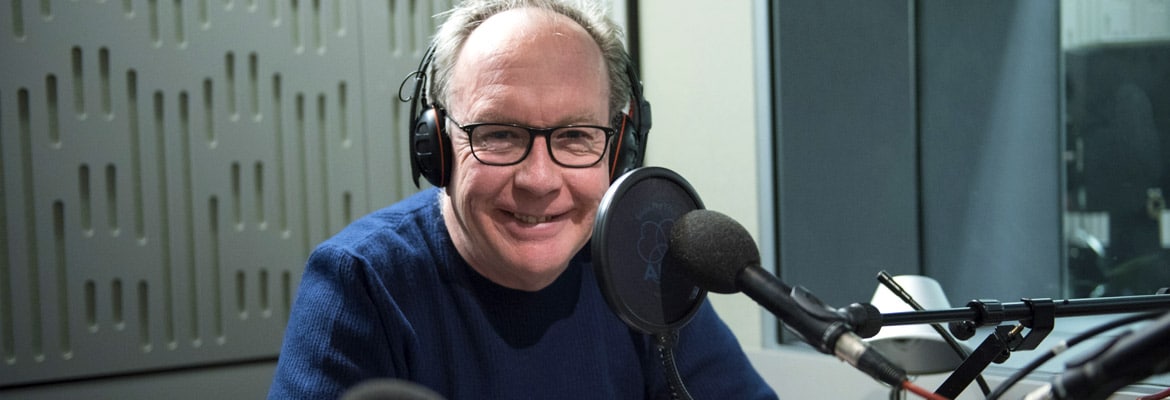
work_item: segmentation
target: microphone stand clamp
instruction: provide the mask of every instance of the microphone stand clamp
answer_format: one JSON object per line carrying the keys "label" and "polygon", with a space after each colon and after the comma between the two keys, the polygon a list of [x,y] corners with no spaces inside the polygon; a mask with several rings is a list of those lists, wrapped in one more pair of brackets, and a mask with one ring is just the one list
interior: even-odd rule
{"label": "microphone stand clamp", "polygon": [[1021,301],[1028,306],[1031,315],[1013,326],[999,325],[1004,319],[1003,305],[996,300],[973,300],[967,304],[969,308],[976,311],[975,320],[949,324],[952,334],[964,340],[973,336],[975,326],[996,326],[994,333],[986,338],[940,386],[934,393],[949,398],[956,398],[991,362],[1002,363],[1009,359],[1011,351],[1021,351],[1034,350],[1053,330],[1055,323],[1055,304],[1051,298],[1030,299],[1026,298]]}

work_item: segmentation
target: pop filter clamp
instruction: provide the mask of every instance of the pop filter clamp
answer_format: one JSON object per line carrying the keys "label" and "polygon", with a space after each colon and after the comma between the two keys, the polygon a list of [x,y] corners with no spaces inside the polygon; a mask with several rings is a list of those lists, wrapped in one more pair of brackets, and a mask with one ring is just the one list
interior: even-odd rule
{"label": "pop filter clamp", "polygon": [[[972,299],[965,308],[958,308],[870,314],[877,317],[852,321],[859,331],[876,332],[883,326],[926,324],[947,322],[951,334],[960,340],[966,340],[974,336],[978,327],[996,326],[994,330],[952,373],[934,393],[947,398],[954,398],[969,386],[991,362],[1001,363],[1007,360],[1011,352],[1033,350],[1051,333],[1055,325],[1055,318],[1165,310],[1170,310],[1170,296],[1164,287],[1158,294],[1099,298],[1054,300],[1050,298],[1024,298],[1019,302],[1002,303],[993,299]],[[999,325],[1005,321],[1020,321],[1015,325]]]}
{"label": "pop filter clamp", "polygon": [[704,208],[701,200],[689,183],[673,171],[659,167],[640,167],[620,176],[608,189],[598,207],[591,242],[592,260],[601,291],[607,303],[619,318],[637,332],[653,335],[673,398],[691,399],[682,382],[674,361],[673,348],[677,341],[679,329],[688,323],[705,300],[707,292],[696,285],[669,254],[669,234],[676,219],[691,211]]}

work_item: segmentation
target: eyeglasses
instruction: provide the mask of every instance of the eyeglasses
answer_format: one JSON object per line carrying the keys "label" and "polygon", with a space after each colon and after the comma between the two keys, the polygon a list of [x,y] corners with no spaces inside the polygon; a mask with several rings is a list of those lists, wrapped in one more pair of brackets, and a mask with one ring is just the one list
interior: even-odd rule
{"label": "eyeglasses", "polygon": [[597,164],[603,157],[609,140],[615,133],[614,128],[590,125],[576,125],[548,128],[536,128],[504,123],[477,123],[462,125],[448,115],[447,117],[459,128],[468,134],[472,154],[480,162],[487,165],[504,166],[517,164],[524,160],[531,150],[535,136],[544,136],[551,159],[559,165],[571,168],[586,168]]}

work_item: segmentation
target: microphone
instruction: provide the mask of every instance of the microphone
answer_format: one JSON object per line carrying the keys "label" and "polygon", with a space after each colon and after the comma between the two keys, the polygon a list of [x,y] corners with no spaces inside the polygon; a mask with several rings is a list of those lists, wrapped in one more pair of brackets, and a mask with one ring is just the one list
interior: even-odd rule
{"label": "microphone", "polygon": [[428,388],[413,382],[397,379],[370,379],[362,382],[346,391],[339,399],[344,400],[444,400],[443,396]]}
{"label": "microphone", "polygon": [[1070,364],[1063,373],[1055,377],[1050,384],[1042,386],[1026,396],[1025,399],[1106,399],[1111,394],[1125,386],[1150,376],[1170,371],[1170,311],[1138,331],[1129,333],[1119,337],[1107,345],[1097,354],[1075,363]]}
{"label": "microphone", "polygon": [[726,215],[711,210],[699,209],[687,213],[677,220],[670,232],[669,253],[700,287],[712,292],[728,294],[741,291],[776,315],[788,329],[822,353],[833,354],[874,378],[895,387],[901,387],[906,378],[906,373],[877,352],[853,332],[842,316],[801,287],[792,288],[761,268],[759,251],[750,235],[744,227]]}

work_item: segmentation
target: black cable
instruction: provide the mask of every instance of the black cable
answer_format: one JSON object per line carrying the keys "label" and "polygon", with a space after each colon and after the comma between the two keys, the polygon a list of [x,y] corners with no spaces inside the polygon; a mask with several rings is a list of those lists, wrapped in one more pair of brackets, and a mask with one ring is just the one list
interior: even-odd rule
{"label": "black cable", "polygon": [[672,399],[679,400],[693,400],[681,379],[674,357],[673,350],[674,345],[677,341],[677,332],[673,331],[665,334],[658,334],[654,335],[656,340],[661,362],[663,367]]}
{"label": "black cable", "polygon": [[[924,307],[919,303],[906,291],[883,269],[877,276],[877,280],[885,286],[898,297],[917,311],[923,311]],[[964,348],[938,323],[929,324],[937,334],[942,337],[952,350],[962,359],[969,357],[970,353]],[[990,388],[983,376],[980,373],[975,379],[983,394],[986,396],[990,393]],[[893,388],[899,392],[902,388]]]}
{"label": "black cable", "polygon": [[1045,353],[1034,359],[1010,376],[987,397],[988,400],[994,400],[999,398],[1009,389],[1033,371],[1051,359],[1083,341],[1105,332],[1140,321],[1154,318],[1164,314],[1160,312],[1152,312],[1150,313],[1137,314],[1115,320],[1095,327],[1062,342]]}

